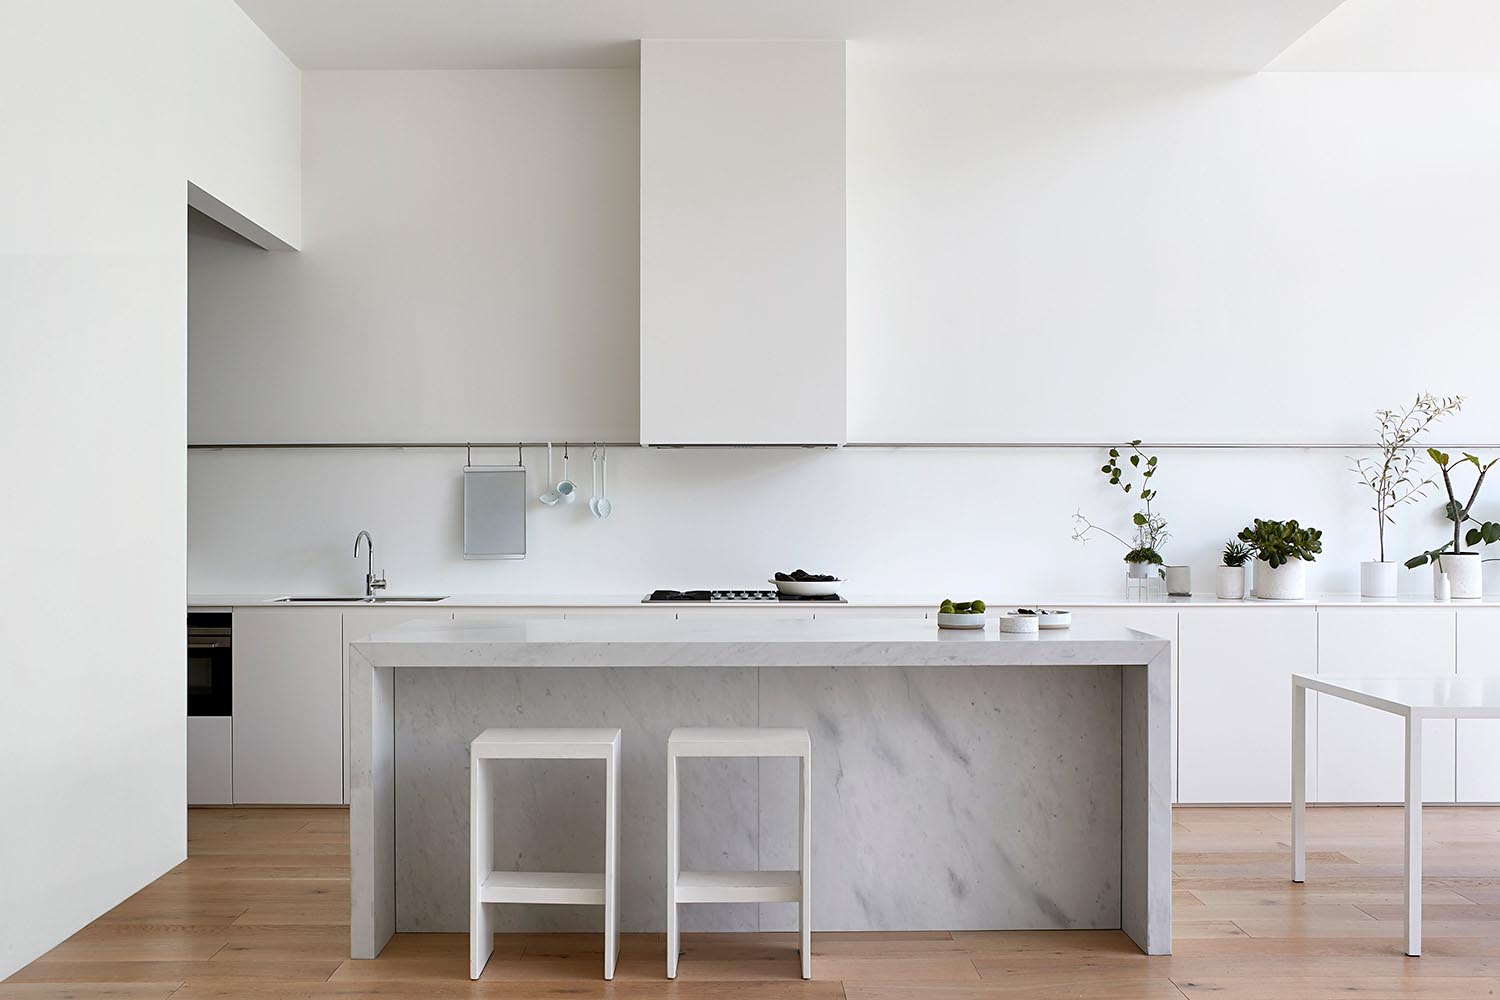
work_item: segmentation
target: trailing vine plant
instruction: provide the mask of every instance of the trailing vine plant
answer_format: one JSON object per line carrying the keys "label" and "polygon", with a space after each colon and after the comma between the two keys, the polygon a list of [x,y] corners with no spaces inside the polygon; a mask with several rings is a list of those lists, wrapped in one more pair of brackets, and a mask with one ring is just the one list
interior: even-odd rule
{"label": "trailing vine plant", "polygon": [[1134,535],[1131,541],[1100,525],[1095,524],[1079,512],[1073,514],[1074,525],[1073,540],[1084,543],[1096,532],[1109,536],[1127,548],[1124,560],[1128,563],[1147,563],[1160,566],[1164,563],[1160,550],[1170,538],[1166,519],[1151,507],[1158,493],[1150,482],[1158,470],[1158,458],[1142,451],[1140,438],[1126,444],[1129,454],[1123,456],[1129,468],[1121,464],[1122,452],[1117,448],[1110,448],[1107,461],[1099,470],[1108,477],[1110,485],[1119,487],[1125,494],[1138,497],[1143,506],[1132,515]]}

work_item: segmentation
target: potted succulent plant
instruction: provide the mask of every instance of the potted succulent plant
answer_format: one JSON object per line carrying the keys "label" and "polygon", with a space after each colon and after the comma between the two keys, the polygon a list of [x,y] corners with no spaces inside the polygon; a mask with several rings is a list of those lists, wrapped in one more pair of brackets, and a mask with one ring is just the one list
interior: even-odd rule
{"label": "potted succulent plant", "polygon": [[1463,396],[1439,397],[1423,392],[1405,410],[1376,410],[1378,458],[1354,459],[1352,470],[1375,496],[1371,511],[1377,514],[1378,560],[1361,562],[1361,594],[1366,597],[1391,598],[1397,596],[1397,563],[1386,560],[1384,540],[1385,525],[1395,522],[1392,512],[1396,507],[1422,499],[1433,484],[1431,477],[1421,475],[1414,467],[1417,460],[1416,441],[1434,422],[1461,410]]}
{"label": "potted succulent plant", "polygon": [[[1440,574],[1447,574],[1453,599],[1477,599],[1483,596],[1483,560],[1477,546],[1500,541],[1500,524],[1480,521],[1471,514],[1489,469],[1500,462],[1500,457],[1484,463],[1476,456],[1465,452],[1457,462],[1435,448],[1428,448],[1428,455],[1439,468],[1448,498],[1444,513],[1453,524],[1453,536],[1451,542],[1410,559],[1405,565],[1416,568],[1430,561],[1434,564],[1435,591]],[[1453,491],[1452,474],[1463,463],[1471,463],[1479,472],[1467,503],[1460,506]],[[1463,534],[1464,525],[1471,522],[1476,525]],[[1465,552],[1461,540],[1473,550]]]}
{"label": "potted succulent plant", "polygon": [[[1132,452],[1125,457],[1130,471],[1120,464],[1121,452],[1116,448],[1110,448],[1107,461],[1099,471],[1109,477],[1110,485],[1120,487],[1124,493],[1138,496],[1143,507],[1133,514],[1134,537],[1130,541],[1090,521],[1079,512],[1075,513],[1073,539],[1084,544],[1095,531],[1119,541],[1127,550],[1124,556],[1129,578],[1145,579],[1155,567],[1160,574],[1164,562],[1159,550],[1170,537],[1165,518],[1151,509],[1158,492],[1151,485],[1152,478],[1158,470],[1158,458],[1142,451],[1139,438],[1125,446]],[[1131,481],[1133,472],[1139,474],[1139,483]]]}
{"label": "potted succulent plant", "polygon": [[1305,563],[1313,561],[1322,550],[1320,529],[1302,527],[1295,519],[1283,522],[1255,519],[1252,525],[1243,528],[1236,537],[1251,549],[1255,556],[1254,573],[1254,596],[1260,599],[1275,600],[1300,600],[1306,596]]}
{"label": "potted succulent plant", "polygon": [[1217,571],[1216,598],[1227,600],[1243,600],[1245,592],[1245,566],[1251,557],[1252,551],[1248,545],[1237,540],[1231,540],[1225,546],[1222,553],[1222,564]]}

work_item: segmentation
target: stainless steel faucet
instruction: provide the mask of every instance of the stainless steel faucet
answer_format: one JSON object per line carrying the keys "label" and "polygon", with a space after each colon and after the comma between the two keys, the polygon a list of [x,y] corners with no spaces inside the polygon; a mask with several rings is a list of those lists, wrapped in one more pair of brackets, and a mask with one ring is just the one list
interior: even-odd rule
{"label": "stainless steel faucet", "polygon": [[376,590],[384,590],[387,585],[383,569],[378,579],[373,572],[373,554],[374,548],[372,536],[367,530],[360,530],[356,537],[354,545],[354,555],[357,559],[361,538],[366,542],[367,552],[366,597],[373,597]]}

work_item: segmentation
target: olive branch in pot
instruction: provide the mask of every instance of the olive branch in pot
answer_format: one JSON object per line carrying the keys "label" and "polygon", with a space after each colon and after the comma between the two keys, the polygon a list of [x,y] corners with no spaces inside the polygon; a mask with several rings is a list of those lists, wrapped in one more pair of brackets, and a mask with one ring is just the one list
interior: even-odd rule
{"label": "olive branch in pot", "polygon": [[1376,410],[1378,459],[1362,458],[1353,461],[1351,469],[1374,494],[1375,499],[1371,511],[1377,514],[1379,549],[1379,561],[1385,562],[1385,528],[1388,523],[1394,523],[1393,508],[1425,498],[1427,489],[1434,485],[1434,480],[1413,470],[1418,456],[1414,443],[1435,422],[1461,410],[1464,396],[1437,397],[1430,393],[1422,393],[1404,410]]}

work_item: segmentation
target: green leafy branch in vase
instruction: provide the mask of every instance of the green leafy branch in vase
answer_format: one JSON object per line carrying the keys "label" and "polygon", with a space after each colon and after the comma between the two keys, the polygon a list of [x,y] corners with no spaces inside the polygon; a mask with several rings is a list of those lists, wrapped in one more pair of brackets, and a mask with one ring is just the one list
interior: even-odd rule
{"label": "green leafy branch in vase", "polygon": [[[1440,562],[1443,554],[1465,554],[1461,542],[1477,550],[1477,546],[1492,544],[1500,540],[1500,523],[1483,521],[1473,516],[1472,511],[1489,470],[1500,462],[1500,457],[1486,463],[1473,454],[1465,453],[1456,462],[1447,454],[1430,447],[1426,453],[1432,461],[1439,466],[1448,500],[1445,506],[1445,515],[1453,524],[1453,539],[1439,547],[1413,557],[1404,564],[1413,569],[1435,560]],[[1458,504],[1452,481],[1452,473],[1465,463],[1471,464],[1479,471],[1467,504]],[[1470,523],[1476,525],[1463,534],[1463,526]],[[1483,561],[1500,561],[1495,559]]]}
{"label": "green leafy branch in vase", "polygon": [[[1140,438],[1126,444],[1129,454],[1122,456],[1129,467],[1121,464],[1122,454],[1119,448],[1110,448],[1107,461],[1099,470],[1108,477],[1110,485],[1119,487],[1125,494],[1137,496],[1144,506],[1132,515],[1132,523],[1135,529],[1133,541],[1129,541],[1108,529],[1093,523],[1080,512],[1075,512],[1073,540],[1086,543],[1094,532],[1110,536],[1128,549],[1124,559],[1127,563],[1147,563],[1160,566],[1164,563],[1160,550],[1170,538],[1166,519],[1151,507],[1158,494],[1151,481],[1158,470],[1158,458],[1142,451]],[[1138,474],[1139,482],[1132,480]]]}

